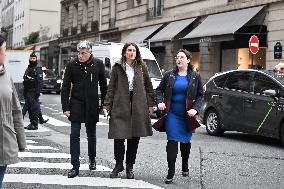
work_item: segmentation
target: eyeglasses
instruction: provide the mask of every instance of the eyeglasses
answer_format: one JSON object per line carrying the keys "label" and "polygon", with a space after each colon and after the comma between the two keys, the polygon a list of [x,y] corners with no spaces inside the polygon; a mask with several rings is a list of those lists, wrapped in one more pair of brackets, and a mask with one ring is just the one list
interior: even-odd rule
{"label": "eyeglasses", "polygon": [[176,55],[175,60],[182,59],[180,60],[187,59],[187,57],[185,56],[177,56]]}

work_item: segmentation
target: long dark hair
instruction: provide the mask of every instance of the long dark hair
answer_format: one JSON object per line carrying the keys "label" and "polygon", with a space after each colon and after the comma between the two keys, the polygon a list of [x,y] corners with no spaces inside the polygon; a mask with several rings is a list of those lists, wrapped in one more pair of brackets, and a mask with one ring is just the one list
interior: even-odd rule
{"label": "long dark hair", "polygon": [[[179,49],[177,53],[176,54],[180,53],[178,52],[183,52],[187,58],[188,59],[191,61],[188,63],[188,70],[191,70],[192,72],[193,68],[193,67],[191,63],[192,59],[192,53],[185,49]],[[178,68],[176,65],[175,69],[178,70]]]}
{"label": "long dark hair", "polygon": [[137,45],[134,43],[125,43],[125,44],[122,50],[121,55],[121,62],[124,63],[126,62],[126,59],[125,54],[128,47],[132,45],[133,46],[135,47],[136,51],[136,55],[135,59],[137,63],[137,64],[141,65],[144,64],[142,57],[141,59],[141,54],[139,49]]}
{"label": "long dark hair", "polygon": [[4,36],[0,35],[0,46],[2,46],[5,41],[6,43],[6,38]]}

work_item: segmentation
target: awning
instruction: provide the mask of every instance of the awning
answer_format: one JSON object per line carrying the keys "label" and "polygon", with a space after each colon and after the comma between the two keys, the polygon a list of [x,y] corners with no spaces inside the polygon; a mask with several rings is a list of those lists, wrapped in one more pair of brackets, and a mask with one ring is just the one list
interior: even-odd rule
{"label": "awning", "polygon": [[152,34],[159,28],[163,25],[161,24],[156,25],[150,26],[139,28],[135,30],[123,39],[122,40],[121,42],[126,43],[126,42],[130,42],[139,43],[144,41],[142,40],[144,40]]}
{"label": "awning", "polygon": [[[224,41],[229,39],[233,40],[233,34],[239,29],[246,24],[263,9],[264,6],[259,6],[257,7],[256,7],[245,9],[234,11],[217,14],[213,15],[209,15],[203,22],[192,31],[184,37],[182,38],[184,39],[188,39],[188,38],[192,39],[197,38],[215,37],[219,38],[218,41]],[[219,37],[225,34],[224,39]]]}
{"label": "awning", "polygon": [[28,46],[23,49],[25,50],[35,50],[36,45],[35,47],[35,45],[30,45],[32,46]]}
{"label": "awning", "polygon": [[190,19],[175,21],[170,23],[160,31],[156,34],[150,39],[151,42],[164,41],[168,41],[172,39],[173,38],[184,29],[193,22],[196,18],[192,18]]}

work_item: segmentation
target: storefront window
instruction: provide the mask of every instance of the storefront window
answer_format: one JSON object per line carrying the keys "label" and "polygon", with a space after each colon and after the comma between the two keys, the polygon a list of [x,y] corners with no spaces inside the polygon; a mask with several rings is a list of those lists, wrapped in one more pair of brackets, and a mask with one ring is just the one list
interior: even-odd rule
{"label": "storefront window", "polygon": [[249,48],[239,48],[241,49],[237,49],[237,55],[238,59],[237,64],[238,69],[266,69],[266,48],[260,48],[258,53],[254,55],[249,51]]}

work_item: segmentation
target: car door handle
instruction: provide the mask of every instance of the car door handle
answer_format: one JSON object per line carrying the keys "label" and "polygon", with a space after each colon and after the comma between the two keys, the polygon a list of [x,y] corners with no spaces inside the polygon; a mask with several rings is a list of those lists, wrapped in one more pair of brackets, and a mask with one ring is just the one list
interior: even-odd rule
{"label": "car door handle", "polygon": [[246,99],[245,102],[249,103],[253,103],[254,101],[251,99]]}
{"label": "car door handle", "polygon": [[215,97],[222,98],[223,96],[224,95],[216,94],[214,95],[212,95],[211,98],[213,99]]}

